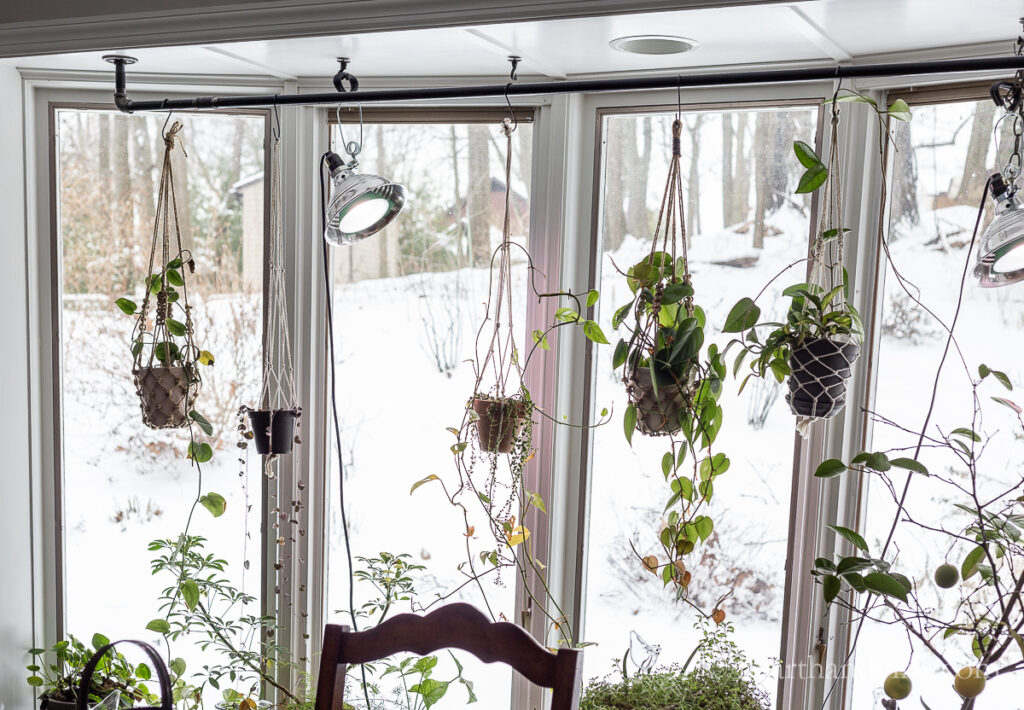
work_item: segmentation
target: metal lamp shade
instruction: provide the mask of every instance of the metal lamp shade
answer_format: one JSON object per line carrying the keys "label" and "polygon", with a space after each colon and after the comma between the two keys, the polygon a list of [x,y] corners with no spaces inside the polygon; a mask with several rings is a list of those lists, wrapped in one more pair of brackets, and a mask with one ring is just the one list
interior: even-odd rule
{"label": "metal lamp shade", "polygon": [[327,212],[325,238],[328,243],[337,246],[350,244],[370,236],[381,230],[399,214],[405,202],[405,190],[403,186],[376,175],[366,174],[357,174],[342,170],[332,175],[333,189]]}
{"label": "metal lamp shade", "polygon": [[981,287],[993,288],[1024,281],[1024,213],[1016,199],[1011,198],[998,204],[996,217],[986,230],[982,238],[978,254],[978,263],[974,271]]}

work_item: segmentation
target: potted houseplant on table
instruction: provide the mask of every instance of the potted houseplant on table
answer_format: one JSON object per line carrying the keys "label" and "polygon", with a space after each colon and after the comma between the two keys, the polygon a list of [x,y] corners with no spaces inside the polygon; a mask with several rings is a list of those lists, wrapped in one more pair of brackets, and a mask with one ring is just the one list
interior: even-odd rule
{"label": "potted houseplant on table", "polygon": [[[76,710],[82,673],[90,658],[100,649],[108,644],[109,640],[101,634],[94,634],[91,640],[92,649],[72,635],[47,649],[35,648],[29,650],[33,662],[26,667],[31,673],[27,680],[28,684],[40,692],[40,710]],[[96,705],[115,692],[120,693],[116,708],[129,708],[139,700],[152,704],[157,700],[145,684],[153,673],[146,663],[132,664],[118,651],[111,649],[98,663],[90,683],[87,705]]]}

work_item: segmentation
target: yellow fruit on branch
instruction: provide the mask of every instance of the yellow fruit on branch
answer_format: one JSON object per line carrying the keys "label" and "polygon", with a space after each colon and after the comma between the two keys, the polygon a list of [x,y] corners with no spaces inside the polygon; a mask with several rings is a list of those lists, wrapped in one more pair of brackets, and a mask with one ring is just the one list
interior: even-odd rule
{"label": "yellow fruit on branch", "polygon": [[892,673],[885,679],[883,688],[886,695],[890,698],[896,700],[902,700],[906,698],[910,695],[912,688],[912,682],[905,672],[897,671]]}
{"label": "yellow fruit on branch", "polygon": [[956,673],[954,680],[954,687],[956,691],[962,698],[969,699],[977,697],[984,690],[986,682],[985,674],[980,668],[974,667],[965,667]]}

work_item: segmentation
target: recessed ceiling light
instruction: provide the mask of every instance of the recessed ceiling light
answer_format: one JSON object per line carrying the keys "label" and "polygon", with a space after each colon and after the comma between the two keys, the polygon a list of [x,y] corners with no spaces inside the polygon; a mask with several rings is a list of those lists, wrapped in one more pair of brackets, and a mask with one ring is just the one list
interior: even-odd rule
{"label": "recessed ceiling light", "polygon": [[678,36],[660,35],[636,35],[613,39],[609,44],[613,49],[624,52],[645,55],[663,55],[684,53],[699,47],[699,43],[694,40]]}

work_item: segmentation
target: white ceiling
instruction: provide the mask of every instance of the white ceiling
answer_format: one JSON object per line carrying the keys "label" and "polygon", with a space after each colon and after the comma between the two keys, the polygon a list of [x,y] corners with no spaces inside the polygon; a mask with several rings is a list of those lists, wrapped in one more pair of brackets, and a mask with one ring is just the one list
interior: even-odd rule
{"label": "white ceiling", "polygon": [[[1024,15],[1023,0],[808,0],[800,2],[460,27],[128,50],[141,61],[129,72],[273,76],[325,81],[337,70],[336,56],[352,57],[351,71],[371,86],[374,78],[459,77],[495,77],[508,73],[506,54],[521,55],[520,76],[556,78],[792,62],[837,62],[918,52],[925,56],[1008,52],[1020,29],[1018,19]],[[676,34],[699,41],[700,49],[683,55],[651,57],[624,54],[611,49],[607,43],[616,37],[635,34]],[[24,68],[106,70],[101,51],[0,60]]]}

